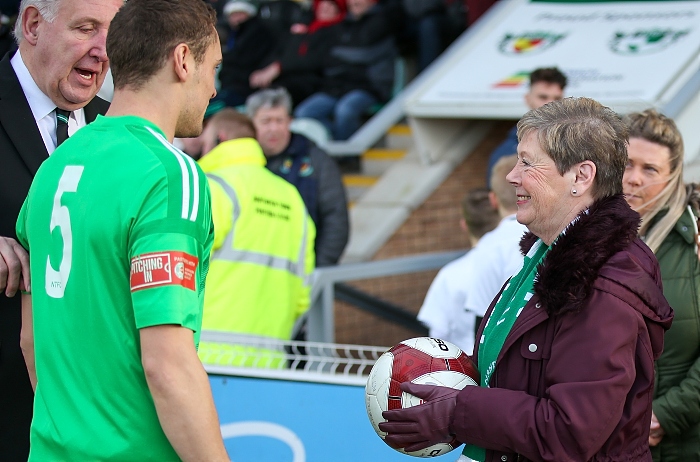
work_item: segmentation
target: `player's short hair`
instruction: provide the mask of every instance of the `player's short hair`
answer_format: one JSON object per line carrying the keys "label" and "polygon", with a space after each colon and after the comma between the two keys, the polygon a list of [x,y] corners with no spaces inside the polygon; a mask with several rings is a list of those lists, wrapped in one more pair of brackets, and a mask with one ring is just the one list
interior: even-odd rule
{"label": "player's short hair", "polygon": [[286,88],[280,87],[278,88],[264,89],[251,94],[247,99],[245,104],[246,108],[246,114],[252,119],[260,108],[269,108],[284,107],[290,116],[292,112],[292,99]]}
{"label": "player's short hair", "polygon": [[112,72],[115,90],[129,85],[137,89],[141,87],[164,66],[173,50],[179,44],[184,43],[188,45],[196,63],[201,64],[210,45],[218,39],[216,31],[216,13],[208,4],[200,0],[129,0],[116,14],[110,25],[106,46]]}
{"label": "player's short hair", "polygon": [[567,79],[566,75],[561,72],[557,67],[551,67],[549,68],[539,68],[534,70],[530,75],[530,86],[538,82],[544,82],[556,84],[563,90],[564,90],[567,84]]}
{"label": "player's short hair", "polygon": [[491,189],[495,195],[500,205],[505,209],[509,211],[517,211],[517,200],[514,187],[508,181],[506,177],[515,165],[517,161],[517,154],[501,157],[497,162],[492,169],[490,181]]}
{"label": "player's short hair", "polygon": [[491,204],[489,197],[489,190],[486,188],[476,188],[469,191],[462,200],[461,204],[463,216],[471,235],[478,239],[488,232],[492,230],[498,225],[500,218],[498,212]]}
{"label": "player's short hair", "polygon": [[250,118],[243,114],[232,108],[224,108],[211,117],[208,123],[217,134],[217,136],[221,135],[221,141],[248,137],[252,138],[256,138],[256,130]]}

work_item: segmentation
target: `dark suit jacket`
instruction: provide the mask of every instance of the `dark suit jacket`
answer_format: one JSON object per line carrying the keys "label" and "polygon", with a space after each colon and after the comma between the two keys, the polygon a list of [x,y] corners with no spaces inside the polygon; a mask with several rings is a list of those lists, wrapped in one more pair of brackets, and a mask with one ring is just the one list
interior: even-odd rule
{"label": "dark suit jacket", "polygon": [[[8,53],[0,62],[0,236],[16,238],[15,225],[21,207],[37,170],[48,154],[26,98],[10,62]],[[0,461],[27,459],[29,426],[33,396],[19,346],[19,334],[21,325],[20,308],[20,297],[7,298],[4,293],[0,295]],[[98,114],[105,114],[109,104],[99,98],[94,98],[84,109],[87,123],[93,121]]]}

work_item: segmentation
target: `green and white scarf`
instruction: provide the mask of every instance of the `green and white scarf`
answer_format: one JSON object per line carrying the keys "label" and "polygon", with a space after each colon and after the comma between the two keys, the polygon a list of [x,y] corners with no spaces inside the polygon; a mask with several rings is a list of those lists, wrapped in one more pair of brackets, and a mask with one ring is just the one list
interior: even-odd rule
{"label": "green and white scarf", "polygon": [[[512,278],[502,293],[485,325],[480,341],[478,356],[478,362],[481,375],[481,387],[489,387],[490,380],[495,370],[496,362],[505,342],[506,338],[526,304],[534,294],[533,288],[537,273],[537,268],[550,248],[539,239],[532,247],[524,259],[523,266],[519,272]],[[485,458],[485,449],[472,445],[466,445],[463,451],[464,455],[474,460],[483,462]]]}

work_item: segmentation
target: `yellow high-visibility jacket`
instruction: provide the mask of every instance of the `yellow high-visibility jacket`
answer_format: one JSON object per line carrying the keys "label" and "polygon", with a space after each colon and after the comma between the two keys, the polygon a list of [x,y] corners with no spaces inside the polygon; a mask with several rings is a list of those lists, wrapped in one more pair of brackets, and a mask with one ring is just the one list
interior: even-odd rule
{"label": "yellow high-visibility jacket", "polygon": [[[198,161],[209,180],[215,234],[212,257],[206,284],[202,329],[258,336],[274,339],[289,340],[296,320],[308,309],[310,301],[310,276],[314,268],[314,249],[315,227],[307,212],[303,201],[295,187],[265,168],[266,160],[258,142],[250,137],[223,142]],[[202,342],[199,349],[200,357],[205,363],[270,367],[278,367],[280,362],[241,357],[244,349]]]}

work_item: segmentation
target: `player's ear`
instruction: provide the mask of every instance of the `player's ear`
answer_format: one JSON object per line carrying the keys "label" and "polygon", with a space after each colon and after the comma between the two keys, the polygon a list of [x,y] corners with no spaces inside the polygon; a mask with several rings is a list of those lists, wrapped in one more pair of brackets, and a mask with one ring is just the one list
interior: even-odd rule
{"label": "player's ear", "polygon": [[174,70],[175,74],[180,81],[185,81],[190,73],[193,71],[193,61],[191,58],[191,51],[186,43],[179,43],[174,49],[172,53]]}

